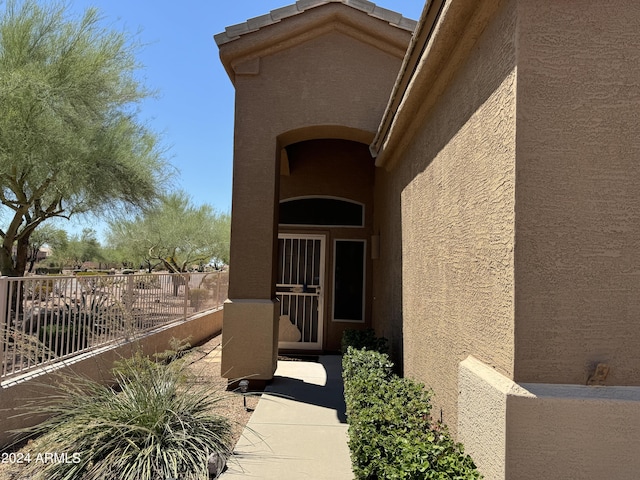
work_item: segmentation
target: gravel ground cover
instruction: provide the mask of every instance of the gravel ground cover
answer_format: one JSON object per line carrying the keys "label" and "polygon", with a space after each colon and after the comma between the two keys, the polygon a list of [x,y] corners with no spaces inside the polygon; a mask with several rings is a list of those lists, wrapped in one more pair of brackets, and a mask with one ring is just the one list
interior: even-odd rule
{"label": "gravel ground cover", "polygon": [[[246,399],[247,410],[244,408],[243,399],[240,393],[227,391],[227,380],[221,376],[221,334],[210,339],[201,345],[192,348],[184,354],[183,359],[189,364],[188,368],[195,377],[197,382],[208,385],[214,395],[222,395],[221,400],[216,404],[215,412],[229,419],[233,425],[233,445],[237,443],[259,400],[259,395],[248,395]],[[18,452],[5,452],[0,458],[0,480],[30,480],[21,473],[20,465],[15,463],[15,455],[9,457],[10,453],[24,453],[28,450],[28,445]]]}

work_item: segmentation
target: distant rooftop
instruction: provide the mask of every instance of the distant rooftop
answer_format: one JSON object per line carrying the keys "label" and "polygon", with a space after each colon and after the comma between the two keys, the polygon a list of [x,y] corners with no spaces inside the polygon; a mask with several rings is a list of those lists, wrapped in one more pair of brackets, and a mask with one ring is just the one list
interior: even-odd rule
{"label": "distant rooftop", "polygon": [[386,22],[391,25],[410,32],[414,32],[417,22],[407,18],[396,12],[378,6],[374,3],[364,0],[299,0],[294,4],[273,10],[269,13],[264,15],[252,18],[242,23],[226,27],[225,31],[214,36],[216,42],[218,46],[236,40],[245,34],[257,31],[264,27],[280,22],[282,19],[302,13],[313,8],[331,3],[341,3],[348,6],[366,13],[370,16]]}

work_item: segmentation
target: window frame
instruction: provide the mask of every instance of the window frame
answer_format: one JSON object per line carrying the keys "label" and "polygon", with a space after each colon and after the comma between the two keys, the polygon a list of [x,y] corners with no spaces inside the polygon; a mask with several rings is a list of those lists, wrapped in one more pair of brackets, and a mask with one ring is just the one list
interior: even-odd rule
{"label": "window frame", "polygon": [[279,207],[280,209],[282,204],[302,200],[311,200],[315,199],[322,200],[335,200],[350,204],[359,206],[361,209],[361,213],[360,224],[356,225],[330,224],[290,223],[282,223],[279,218],[279,225],[285,227],[298,227],[321,228],[323,227],[328,228],[364,228],[365,224],[365,205],[364,203],[341,197],[331,196],[311,195],[313,196],[301,196],[284,199],[279,201]]}

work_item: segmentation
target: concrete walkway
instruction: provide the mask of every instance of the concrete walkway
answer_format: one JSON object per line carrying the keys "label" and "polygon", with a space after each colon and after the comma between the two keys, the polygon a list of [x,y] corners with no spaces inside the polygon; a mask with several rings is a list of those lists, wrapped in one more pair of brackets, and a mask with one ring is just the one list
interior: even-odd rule
{"label": "concrete walkway", "polygon": [[242,437],[236,446],[234,454],[228,463],[228,470],[218,478],[225,480],[241,478],[284,480],[312,479],[317,480],[353,480],[347,440],[347,430],[341,373],[341,356],[320,356],[318,362],[296,361],[279,361],[273,382],[267,387],[250,419]]}

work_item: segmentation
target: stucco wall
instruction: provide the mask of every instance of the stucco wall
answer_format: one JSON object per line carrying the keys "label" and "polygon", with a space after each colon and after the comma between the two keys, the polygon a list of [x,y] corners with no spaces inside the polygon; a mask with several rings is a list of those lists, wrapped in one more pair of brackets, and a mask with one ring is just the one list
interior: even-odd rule
{"label": "stucco wall", "polygon": [[518,123],[516,211],[516,350],[515,381],[585,384],[596,363],[608,363],[611,369],[606,384],[611,385],[640,385],[640,321],[640,162],[640,34],[640,4],[633,0],[621,0],[614,3],[528,0],[519,2],[518,45]]}
{"label": "stucco wall", "polygon": [[[391,172],[376,170],[376,229],[380,228],[382,251],[376,270],[374,321],[380,327],[389,317],[398,322],[385,329],[404,338],[404,374],[423,381],[435,391],[433,415],[442,417],[471,453],[488,479],[563,478],[637,478],[638,466],[636,451],[640,416],[640,354],[638,350],[640,301],[640,167],[637,161],[640,145],[640,36],[640,4],[626,0],[611,5],[593,2],[538,0],[504,0],[469,52],[454,70],[448,65],[437,74],[427,100],[411,95],[405,102],[424,102],[427,115],[416,135],[390,136],[380,143],[406,147]],[[611,367],[603,386],[585,386],[598,363]],[[446,11],[433,36],[451,18]],[[402,296],[402,315],[394,314],[398,297]],[[448,41],[462,45],[464,41],[440,39],[441,52]],[[413,79],[424,78],[419,64]],[[446,5],[469,6],[463,0]]]}
{"label": "stucco wall", "polygon": [[311,127],[322,126],[340,126],[365,132],[374,133],[402,60],[338,31],[329,32],[294,47],[249,61],[253,69],[247,74],[237,74],[235,79],[236,95],[236,124],[235,137],[231,259],[230,298],[267,298],[271,296],[272,285],[265,285],[264,278],[271,278],[271,266],[264,261],[273,251],[271,239],[273,209],[277,204],[279,148],[287,145],[276,145],[276,139],[289,132],[304,130],[304,137],[293,139],[297,141],[318,138]]}
{"label": "stucco wall", "polygon": [[111,371],[114,361],[130,356],[139,351],[146,355],[163,352],[171,347],[170,342],[174,338],[178,340],[189,340],[190,345],[197,345],[221,331],[223,322],[223,311],[220,309],[199,314],[185,321],[178,321],[154,331],[135,341],[108,347],[69,360],[60,365],[35,372],[19,378],[12,378],[2,383],[0,392],[0,449],[16,441],[11,431],[20,428],[25,428],[38,423],[38,418],[31,416],[15,416],[29,413],[22,408],[28,399],[49,395],[56,393],[46,386],[58,382],[58,375],[77,375],[107,384],[113,382]]}
{"label": "stucco wall", "polygon": [[281,177],[280,186],[280,199],[311,195],[324,195],[345,198],[365,204],[366,223],[371,223],[373,202],[374,163],[366,144],[336,139],[322,139],[302,142],[291,145],[287,148],[290,167],[290,175]]}
{"label": "stucco wall", "polygon": [[[449,87],[432,110],[396,168],[389,172],[377,170],[376,224],[381,230],[381,258],[376,267],[378,275],[394,275],[392,279],[384,278],[375,290],[376,324],[386,321],[385,305],[397,301],[399,285],[397,262],[401,250],[404,354],[404,374],[424,382],[435,390],[433,415],[444,419],[455,432],[457,422],[458,364],[471,353],[507,376],[511,376],[513,369],[513,249],[514,227],[515,97],[515,3],[508,3],[500,11],[478,40],[468,61],[460,68]],[[395,231],[401,217],[401,236]],[[390,192],[396,192],[395,197],[383,198]]]}
{"label": "stucco wall", "polygon": [[403,314],[402,291],[403,266],[402,257],[402,234],[400,200],[400,193],[406,180],[407,172],[398,167],[394,172],[390,173],[380,169],[376,170],[375,183],[374,234],[379,235],[379,258],[372,262],[373,270],[373,295],[372,302],[373,308],[372,325],[378,336],[383,336],[389,340],[390,354],[399,372],[403,372]]}
{"label": "stucco wall", "polygon": [[560,384],[518,384],[470,356],[460,364],[459,377],[459,440],[464,443],[466,452],[470,453],[486,480],[524,480],[555,479],[598,480],[605,479],[630,480],[638,478],[640,458],[637,454],[637,435],[640,428],[640,387],[600,387]]}

